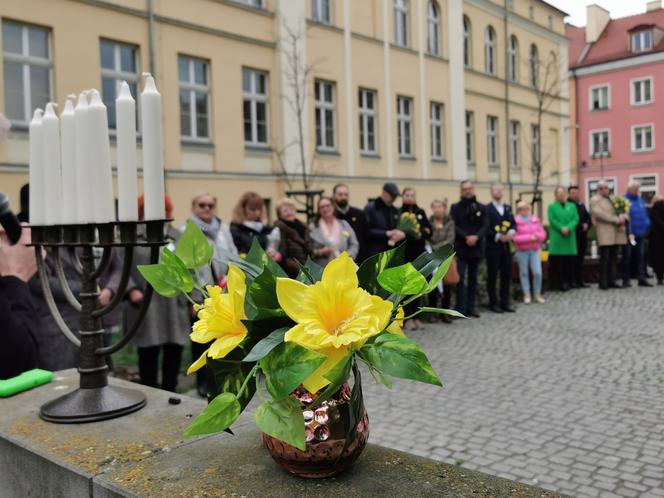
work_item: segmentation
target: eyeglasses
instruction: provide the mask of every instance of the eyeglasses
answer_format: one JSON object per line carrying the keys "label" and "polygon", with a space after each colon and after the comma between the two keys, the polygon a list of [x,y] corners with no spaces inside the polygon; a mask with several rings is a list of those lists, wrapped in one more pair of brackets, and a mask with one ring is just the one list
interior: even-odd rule
{"label": "eyeglasses", "polygon": [[197,206],[202,209],[209,208],[209,209],[213,209],[215,208],[215,204],[213,203],[198,203]]}

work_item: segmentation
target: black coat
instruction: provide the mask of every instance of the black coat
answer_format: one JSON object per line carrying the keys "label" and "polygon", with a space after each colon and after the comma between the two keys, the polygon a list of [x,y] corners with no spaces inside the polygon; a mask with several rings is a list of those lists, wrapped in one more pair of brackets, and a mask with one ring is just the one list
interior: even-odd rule
{"label": "black coat", "polygon": [[658,273],[664,272],[664,201],[661,200],[654,203],[650,211],[650,215],[651,223],[649,239],[649,257],[650,263],[654,270]]}
{"label": "black coat", "polygon": [[[466,259],[481,259],[484,255],[484,241],[488,227],[488,219],[485,206],[477,201],[474,196],[470,199],[463,198],[458,202],[453,204],[450,211],[450,215],[454,221],[455,225],[455,250],[459,258]],[[477,244],[472,247],[468,246],[465,239],[470,235],[476,235],[479,239]]]}
{"label": "black coat", "polygon": [[587,231],[583,232],[583,224],[586,223],[589,229],[592,225],[592,220],[590,214],[587,209],[585,203],[581,202],[576,203],[577,210],[579,217],[579,222],[576,227],[577,241],[579,236],[586,236]]}
{"label": "black coat", "polygon": [[397,225],[399,216],[399,212],[395,206],[387,206],[381,198],[378,198],[369,202],[365,208],[364,212],[368,228],[366,242],[367,249],[366,253],[368,257],[390,249],[386,232],[394,229]]}
{"label": "black coat", "polygon": [[6,276],[0,278],[0,339],[2,346],[0,350],[0,379],[11,378],[36,367],[38,354],[36,335],[39,330],[38,314],[32,299],[29,287],[26,283],[15,277]]}
{"label": "black coat", "polygon": [[254,230],[243,224],[231,223],[230,229],[235,246],[240,254],[247,254],[251,247],[254,238],[257,238],[260,245],[264,250],[267,249],[268,243],[268,236],[274,228],[269,225],[265,224],[260,232]]}
{"label": "black coat", "polygon": [[508,222],[509,224],[508,230],[516,231],[516,224],[511,207],[504,203],[504,211],[502,216],[494,205],[495,204],[491,203],[486,206],[488,221],[488,228],[486,234],[486,250],[509,249],[509,244],[498,241],[496,241],[496,234],[497,236],[496,226],[502,226],[503,222]]}
{"label": "black coat", "polygon": [[420,235],[417,237],[407,234],[406,241],[406,262],[412,262],[425,251],[425,241],[430,238],[432,233],[432,228],[425,211],[415,204],[414,206],[402,206],[400,213],[413,212],[417,217],[418,222],[420,225]]}
{"label": "black coat", "polygon": [[336,209],[336,217],[349,223],[349,224],[355,233],[359,244],[359,251],[355,260],[358,265],[367,258],[367,228],[368,230],[367,220],[363,211],[352,206],[344,213]]}

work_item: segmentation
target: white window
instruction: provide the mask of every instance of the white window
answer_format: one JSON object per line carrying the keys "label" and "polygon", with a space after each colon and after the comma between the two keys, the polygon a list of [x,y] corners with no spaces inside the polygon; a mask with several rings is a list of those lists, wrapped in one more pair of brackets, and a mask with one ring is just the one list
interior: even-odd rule
{"label": "white window", "polygon": [[538,83],[538,75],[539,67],[538,50],[536,44],[531,44],[530,48],[529,61],[529,79],[531,87],[536,88]]}
{"label": "white window", "polygon": [[210,135],[209,88],[209,63],[202,59],[179,55],[178,60],[180,114],[181,138],[209,141]]}
{"label": "white window", "polygon": [[466,158],[469,163],[474,161],[474,117],[473,112],[469,111],[465,111],[465,126]]}
{"label": "white window", "polygon": [[519,54],[518,56],[518,41],[515,35],[511,35],[509,40],[508,51],[508,79],[512,82],[517,82],[518,80]]}
{"label": "white window", "polygon": [[430,104],[430,117],[431,155],[432,159],[444,159],[444,109],[443,104],[432,102]]}
{"label": "white window", "polygon": [[541,159],[541,146],[540,127],[535,124],[531,124],[531,153],[532,167],[535,168],[540,163]]}
{"label": "white window", "polygon": [[43,109],[51,99],[51,72],[52,64],[51,60],[50,31],[44,28],[3,20],[2,25],[3,57],[4,87],[4,114],[13,122],[27,125],[31,119],[33,110],[39,107]]}
{"label": "white window", "polygon": [[609,109],[610,104],[610,100],[609,85],[601,85],[601,86],[590,87],[590,111],[596,111],[605,110]]}
{"label": "white window", "polygon": [[334,83],[317,79],[314,84],[315,116],[316,138],[316,145],[317,149],[327,151],[332,151],[336,150],[336,139],[335,92],[335,87]]}
{"label": "white window", "polygon": [[652,151],[654,148],[654,125],[650,124],[645,124],[643,125],[638,125],[632,126],[632,152],[643,152]]}
{"label": "white window", "polygon": [[359,110],[360,152],[366,154],[372,155],[377,154],[377,143],[376,139],[377,135],[376,129],[377,117],[377,108],[376,110],[377,95],[376,91],[359,88]]}
{"label": "white window", "polygon": [[640,52],[647,51],[652,49],[652,30],[645,30],[634,33],[631,35],[632,49],[633,52]]}
{"label": "white window", "polygon": [[123,81],[127,81],[132,95],[137,100],[138,69],[137,54],[137,48],[132,45],[105,40],[101,40],[100,45],[101,71],[102,81],[102,99],[107,108],[109,129],[116,129],[116,115],[115,102],[120,90],[120,87]]}
{"label": "white window", "polygon": [[590,132],[590,146],[591,148],[590,153],[593,158],[600,157],[600,156],[605,157],[610,151],[610,145],[609,130],[595,130]]}
{"label": "white window", "polygon": [[331,24],[330,3],[331,0],[312,0],[312,17],[315,21],[326,24]]}
{"label": "white window", "polygon": [[643,105],[653,103],[653,80],[651,76],[647,78],[637,79],[631,81],[631,105]]}
{"label": "white window", "polygon": [[509,143],[510,165],[514,168],[518,168],[520,163],[520,150],[519,146],[520,142],[520,123],[517,121],[510,121],[509,128]]}
{"label": "white window", "polygon": [[630,180],[635,180],[639,182],[640,186],[640,193],[645,202],[649,204],[652,200],[654,196],[658,194],[658,174],[654,174],[650,175],[634,175],[630,176]]}
{"label": "white window", "polygon": [[260,9],[264,8],[264,0],[235,0],[240,3],[256,8],[260,8]]}
{"label": "white window", "polygon": [[412,136],[413,118],[413,99],[409,97],[397,96],[397,115],[398,149],[399,156],[408,158],[413,156],[413,140]]}
{"label": "white window", "polygon": [[470,21],[467,16],[463,16],[463,51],[464,67],[471,68],[471,28]]}
{"label": "white window", "polygon": [[487,161],[489,166],[493,167],[498,165],[498,142],[497,138],[498,128],[498,118],[493,116],[487,116]]}
{"label": "white window", "polygon": [[[589,179],[586,181],[587,199],[589,199],[595,195],[597,191],[597,186],[600,180],[599,178],[595,179]],[[604,178],[608,184],[609,188],[609,194],[613,196],[616,192],[616,186],[617,182],[615,177],[610,178]]]}
{"label": "white window", "polygon": [[268,106],[267,83],[267,73],[247,68],[243,68],[243,104],[244,126],[245,145],[263,147],[268,145]]}
{"label": "white window", "polygon": [[440,35],[439,31],[440,27],[440,19],[438,6],[434,0],[430,0],[428,4],[427,16],[428,36],[428,52],[432,55],[440,55],[439,41]]}
{"label": "white window", "polygon": [[496,37],[495,30],[489,25],[485,30],[485,72],[489,74],[496,74]]}
{"label": "white window", "polygon": [[408,0],[394,0],[394,40],[395,44],[402,47],[406,47],[408,44]]}

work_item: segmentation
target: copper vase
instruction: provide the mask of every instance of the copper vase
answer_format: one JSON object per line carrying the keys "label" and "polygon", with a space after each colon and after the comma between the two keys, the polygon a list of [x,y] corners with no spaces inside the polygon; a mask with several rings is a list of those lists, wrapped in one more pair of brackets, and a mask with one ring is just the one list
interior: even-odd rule
{"label": "copper vase", "polygon": [[325,478],[338,474],[351,466],[360,455],[366,445],[369,434],[369,422],[367,413],[363,405],[363,414],[359,421],[355,435],[344,450],[344,446],[350,418],[350,402],[351,388],[345,383],[334,396],[313,409],[309,408],[313,401],[312,395],[303,388],[298,388],[292,395],[301,402],[305,425],[306,451],[302,451],[282,441],[263,433],[262,438],[265,445],[272,458],[291,474],[306,478]]}

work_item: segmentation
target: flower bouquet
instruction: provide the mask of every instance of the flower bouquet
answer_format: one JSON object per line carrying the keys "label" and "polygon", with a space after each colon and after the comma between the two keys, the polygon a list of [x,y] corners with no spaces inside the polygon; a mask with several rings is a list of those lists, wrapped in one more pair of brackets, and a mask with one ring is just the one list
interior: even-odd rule
{"label": "flower bouquet", "polygon": [[[192,341],[211,345],[188,369],[188,374],[204,367],[208,370],[209,404],[185,431],[185,437],[228,431],[256,393],[264,401],[255,409],[254,418],[273,457],[294,474],[312,477],[330,476],[351,464],[363,449],[368,435],[368,421],[362,398],[359,363],[364,363],[377,382],[391,387],[390,377],[414,380],[440,386],[441,382],[420,346],[403,334],[404,305],[435,289],[454,259],[451,245],[430,253],[424,253],[412,263],[404,263],[405,245],[368,258],[359,268],[345,252],[323,268],[308,260],[295,280],[291,278],[254,242],[245,260],[228,252],[222,256],[228,265],[227,290],[201,283],[194,269],[210,263],[213,252],[202,232],[190,221],[174,252],[164,248],[160,264],[139,266],[139,271],[161,296],[172,297],[184,292],[199,313],[191,334]],[[462,316],[454,311],[421,307],[415,314],[431,312]],[[201,305],[188,295],[196,290],[205,297]],[[348,382],[352,371],[354,381],[351,388]],[[316,466],[314,473],[309,470],[313,461]],[[318,445],[327,445],[323,452]]]}
{"label": "flower bouquet", "polygon": [[[417,238],[421,237],[421,227],[416,214],[412,212],[403,212],[400,216],[395,229],[404,232],[407,236]],[[396,245],[393,240],[388,241],[388,245],[392,247]]]}
{"label": "flower bouquet", "polygon": [[625,215],[629,214],[630,206],[630,202],[626,198],[619,196],[614,196],[611,200],[613,207],[615,211],[616,215]]}
{"label": "flower bouquet", "polygon": [[509,221],[505,220],[499,225],[495,225],[494,229],[497,234],[499,234],[504,235],[508,233],[512,227],[511,228],[511,224]]}

